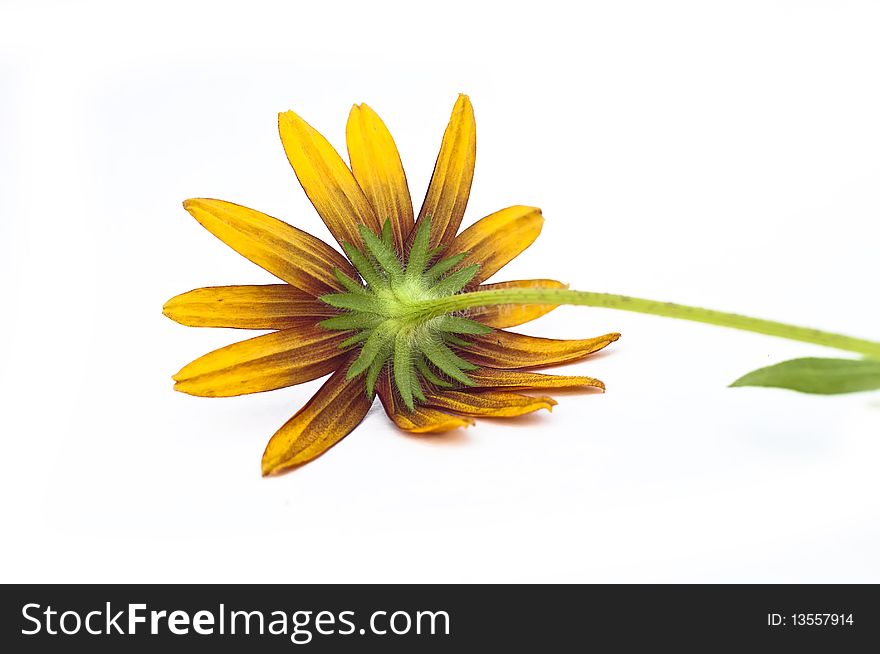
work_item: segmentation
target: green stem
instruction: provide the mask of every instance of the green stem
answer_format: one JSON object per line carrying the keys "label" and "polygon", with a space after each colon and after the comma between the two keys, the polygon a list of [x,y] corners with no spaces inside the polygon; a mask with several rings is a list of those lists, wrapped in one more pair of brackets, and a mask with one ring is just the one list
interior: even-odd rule
{"label": "green stem", "polygon": [[467,309],[494,305],[519,304],[574,305],[609,308],[693,321],[748,331],[840,349],[880,359],[880,343],[833,333],[735,314],[665,302],[661,302],[621,295],[560,289],[521,288],[480,291],[459,294],[433,300],[422,301],[413,306],[413,312],[420,318],[429,318]]}

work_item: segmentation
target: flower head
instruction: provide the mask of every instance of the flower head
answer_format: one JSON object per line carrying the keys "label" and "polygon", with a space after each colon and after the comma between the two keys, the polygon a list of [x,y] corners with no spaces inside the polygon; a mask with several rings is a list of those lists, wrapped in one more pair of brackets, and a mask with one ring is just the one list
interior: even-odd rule
{"label": "flower head", "polygon": [[543,223],[540,209],[518,205],[490,214],[458,234],[471,186],[476,150],[474,110],[464,94],[455,104],[421,211],[415,218],[407,182],[395,143],[378,115],[365,105],[353,106],[345,131],[351,168],[322,136],[292,111],[279,114],[279,129],[285,152],[301,185],[346,256],[319,239],[265,214],[229,202],[207,199],[187,200],[183,207],[207,229],[245,257],[277,276],[284,284],[200,288],[171,299],[164,307],[165,315],[185,325],[270,330],[275,331],[216,350],[188,364],[174,376],[176,390],[198,396],[219,397],[266,391],[302,383],[330,374],[323,386],[270,440],[262,459],[263,474],[277,473],[313,460],[349,433],[362,421],[377,394],[388,415],[400,429],[413,433],[431,433],[469,426],[476,416],[511,417],[554,406],[553,398],[516,392],[556,388],[605,387],[590,377],[541,374],[527,370],[579,360],[618,339],[618,333],[584,340],[555,340],[522,335],[504,330],[539,317],[558,305],[562,283],[544,279],[482,283],[536,240]]}

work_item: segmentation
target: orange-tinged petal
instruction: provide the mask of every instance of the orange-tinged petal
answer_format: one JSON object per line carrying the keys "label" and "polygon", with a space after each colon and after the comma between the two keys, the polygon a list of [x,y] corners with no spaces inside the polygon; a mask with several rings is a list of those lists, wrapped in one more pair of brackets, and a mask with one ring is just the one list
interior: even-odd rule
{"label": "orange-tinged petal", "polygon": [[314,297],[285,284],[267,285],[218,286],[195,289],[172,298],[163,307],[163,314],[181,324],[197,327],[213,327],[270,330],[284,329],[299,325],[304,317],[313,317],[316,321],[321,318],[336,315],[337,311]]}
{"label": "orange-tinged petal", "polygon": [[380,223],[384,225],[386,219],[390,220],[396,248],[399,253],[403,253],[405,243],[414,223],[412,200],[398,150],[390,133],[380,117],[366,104],[353,106],[349,115],[346,131],[347,146],[352,169],[355,178],[369,200]]}
{"label": "orange-tinged petal", "polygon": [[[402,407],[392,412],[383,402],[386,412],[398,428],[404,431],[415,434],[430,434],[447,432],[459,428],[466,428],[474,424],[473,419],[452,415],[424,406],[416,406],[412,412]],[[380,395],[380,400],[385,396]]]}
{"label": "orange-tinged petal", "polygon": [[284,222],[257,211],[228,202],[211,199],[191,199],[184,202],[184,207],[198,222],[221,240],[251,261],[298,289],[315,296],[342,289],[332,270],[337,267],[351,275],[355,274],[350,264],[341,254],[319,239]]}
{"label": "orange-tinged petal", "polygon": [[446,432],[460,427],[465,428],[475,423],[472,419],[452,415],[438,411],[429,407],[416,405],[414,410],[410,411],[395,398],[389,374],[382,374],[377,384],[377,393],[387,414],[395,424],[399,428],[410,433],[421,434]]}
{"label": "orange-tinged petal", "polygon": [[[559,305],[526,305],[512,304],[476,308],[469,311],[468,317],[490,327],[499,328],[505,328],[520,325],[538,318],[555,309]],[[545,279],[533,279],[529,280],[519,280],[481,285],[478,290],[494,290],[514,288],[568,288],[568,284],[553,280]]]}
{"label": "orange-tinged petal", "polygon": [[339,347],[346,334],[324,330],[311,320],[303,319],[298,326],[249,339],[215,350],[186,365],[174,377],[176,390],[193,395],[208,397],[225,397],[272,390],[298,384],[321,377],[339,368],[347,357]]}
{"label": "orange-tinged petal", "polygon": [[526,206],[512,206],[484,217],[466,229],[453,240],[442,256],[447,257],[462,253],[469,253],[460,265],[480,264],[479,269],[470,284],[476,284],[488,278],[526,249],[538,236],[544,223],[540,209]]}
{"label": "orange-tinged petal", "polygon": [[378,234],[381,226],[371,205],[352,173],[337,152],[324,137],[292,111],[279,114],[279,133],[288,159],[305,192],[330,231],[340,244],[347,242],[357,246],[362,242],[356,225],[363,223]]}
{"label": "orange-tinged petal", "polygon": [[496,330],[489,334],[468,337],[469,345],[460,352],[462,357],[480,366],[503,369],[514,369],[538,367],[561,364],[578,360],[605,347],[619,338],[618,332],[590,339],[568,340],[552,339],[528,336],[502,330]]}
{"label": "orange-tinged petal", "polygon": [[467,372],[478,388],[501,388],[512,390],[549,389],[547,388],[565,389],[591,387],[605,390],[605,384],[599,380],[584,376],[566,376],[488,368],[482,368]]}
{"label": "orange-tinged petal", "polygon": [[418,221],[423,220],[427,215],[431,220],[431,235],[430,244],[431,248],[451,242],[458,230],[465,211],[473,178],[476,152],[476,129],[473,109],[468,96],[461,94],[457,100],[443,138],[440,150],[426,196],[419,214]]}
{"label": "orange-tinged petal", "polygon": [[428,404],[468,416],[497,417],[515,417],[543,409],[552,410],[552,406],[556,405],[556,401],[549,397],[533,397],[502,391],[461,391],[444,390],[426,393]]}
{"label": "orange-tinged petal", "polygon": [[270,439],[262,458],[262,472],[264,476],[278,473],[303,464],[319,456],[352,431],[364,418],[373,401],[365,395],[363,378],[356,378],[347,382],[345,378],[348,365],[344,365],[329,378],[312,398],[286,423]]}

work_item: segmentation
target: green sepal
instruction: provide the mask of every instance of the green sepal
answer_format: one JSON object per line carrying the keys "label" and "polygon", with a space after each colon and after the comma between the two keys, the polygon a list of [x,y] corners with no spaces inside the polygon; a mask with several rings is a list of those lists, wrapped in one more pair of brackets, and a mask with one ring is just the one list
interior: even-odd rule
{"label": "green sepal", "polygon": [[392,226],[391,222],[390,217],[386,217],[386,219],[382,227],[381,238],[384,244],[386,244],[390,248],[394,247]]}
{"label": "green sepal", "polygon": [[411,377],[412,388],[412,392],[414,399],[423,404],[427,402],[427,399],[424,394],[417,376],[413,373]]}
{"label": "green sepal", "polygon": [[447,344],[458,347],[466,348],[473,344],[469,341],[468,341],[451,334],[447,334],[444,339]]}
{"label": "green sepal", "polygon": [[345,339],[339,346],[340,349],[345,349],[347,348],[365,341],[369,337],[370,331],[368,330],[363,330]]}
{"label": "green sepal", "polygon": [[430,218],[427,217],[421,221],[416,229],[408,258],[407,265],[406,274],[409,279],[417,279],[424,271],[429,259],[428,254],[428,249],[430,237]]}
{"label": "green sepal", "polygon": [[432,293],[439,297],[443,297],[457,293],[463,289],[474,277],[480,268],[479,264],[473,264],[451,273],[438,282],[432,289]]}
{"label": "green sepal", "polygon": [[334,267],[333,272],[335,277],[348,292],[366,294],[366,290],[360,282],[350,277],[341,270]]}
{"label": "green sepal", "polygon": [[378,309],[374,298],[366,294],[356,293],[334,293],[321,296],[320,300],[335,308],[344,309],[367,313],[377,313]]}
{"label": "green sepal", "polygon": [[405,404],[410,410],[414,409],[413,393],[412,388],[413,375],[412,366],[412,345],[411,334],[401,329],[396,336],[394,344],[393,369],[393,375],[395,384]]}
{"label": "green sepal", "polygon": [[460,264],[467,257],[467,253],[462,253],[443,259],[433,265],[424,273],[425,281],[432,282],[439,278],[447,272]]}
{"label": "green sepal", "polygon": [[439,331],[457,334],[465,334],[484,335],[492,332],[493,329],[476,321],[457,316],[448,315],[438,318],[433,324]]}
{"label": "green sepal", "polygon": [[373,313],[344,313],[320,321],[319,325],[325,329],[332,330],[346,331],[356,329],[373,329],[383,322],[385,318]]}
{"label": "green sepal", "polygon": [[365,379],[366,390],[368,398],[372,399],[375,394],[375,387],[379,376],[384,368],[386,362],[391,353],[390,343],[385,342],[380,351],[369,367],[366,374]]}
{"label": "green sepal", "polygon": [[371,332],[364,344],[359,355],[352,364],[347,373],[346,378],[350,380],[362,373],[367,369],[377,356],[385,343],[386,339],[380,327]]}
{"label": "green sepal", "polygon": [[431,341],[423,344],[423,351],[428,360],[436,366],[440,372],[453,379],[467,386],[472,386],[476,384],[465,374],[464,370],[476,369],[476,367],[459,357],[444,344],[438,341]]}
{"label": "green sepal", "polygon": [[341,244],[344,250],[349,259],[369,287],[378,288],[383,286],[384,282],[378,271],[370,260],[359,250],[348,242]]}
{"label": "green sepal", "polygon": [[436,375],[422,356],[418,356],[415,362],[416,368],[425,380],[434,385],[441,388],[453,388],[455,385],[443,379]]}
{"label": "green sepal", "polygon": [[466,371],[476,370],[479,366],[476,365],[460,357],[454,352],[450,349],[444,345],[453,359],[456,364],[461,370]]}
{"label": "green sepal", "polygon": [[373,233],[369,228],[362,224],[358,224],[358,228],[365,245],[369,251],[388,276],[399,277],[404,273],[399,259],[391,246],[387,244]]}

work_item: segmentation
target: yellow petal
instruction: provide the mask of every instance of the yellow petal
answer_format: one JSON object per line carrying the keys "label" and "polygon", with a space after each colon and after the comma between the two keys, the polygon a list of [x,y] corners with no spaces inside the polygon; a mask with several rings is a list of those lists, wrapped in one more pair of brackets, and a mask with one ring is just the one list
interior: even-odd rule
{"label": "yellow petal", "polygon": [[466,229],[453,240],[442,256],[447,257],[462,253],[469,253],[460,266],[479,264],[480,268],[471,283],[476,284],[488,278],[526,249],[538,236],[544,223],[540,209],[526,206],[512,206],[484,217]]}
{"label": "yellow petal", "polygon": [[188,364],[174,376],[175,390],[202,397],[226,397],[278,389],[319,378],[337,369],[347,357],[338,347],[345,338],[345,333],[326,331],[309,319],[302,319],[298,326],[232,344],[209,353]]}
{"label": "yellow petal", "polygon": [[430,244],[432,248],[450,242],[458,231],[466,208],[474,172],[476,149],[476,128],[472,105],[467,95],[459,95],[444,135],[440,150],[426,196],[417,220],[423,220],[428,215],[431,220],[431,235]]}
{"label": "yellow petal", "polygon": [[464,358],[480,366],[503,369],[513,369],[528,368],[561,364],[578,360],[605,347],[619,338],[618,332],[590,339],[570,340],[551,339],[528,336],[502,330],[496,330],[489,334],[468,337],[470,344],[460,352]]}
{"label": "yellow petal", "polygon": [[445,409],[468,416],[497,417],[515,417],[543,409],[551,410],[557,402],[549,397],[533,397],[502,391],[461,391],[444,390],[425,394],[430,405]]}
{"label": "yellow petal", "polygon": [[410,433],[421,434],[446,432],[460,427],[465,428],[475,423],[472,419],[447,414],[425,406],[416,406],[414,410],[410,411],[404,406],[397,402],[388,374],[383,374],[380,378],[377,387],[377,393],[386,412],[398,428]]}
{"label": "yellow petal", "polygon": [[373,401],[365,395],[363,378],[358,378],[348,381],[345,378],[348,365],[343,365],[294,416],[271,437],[262,458],[262,472],[264,476],[278,473],[303,464],[319,456],[352,431],[364,418]]}
{"label": "yellow petal", "polygon": [[347,146],[352,169],[355,178],[369,200],[380,223],[384,225],[386,219],[390,219],[397,251],[403,254],[405,242],[413,226],[413,206],[405,174],[397,148],[389,131],[378,115],[365,104],[353,106],[349,115],[346,131]]}
{"label": "yellow petal", "polygon": [[292,111],[279,114],[279,133],[288,159],[305,192],[330,231],[340,244],[347,242],[357,246],[362,242],[356,225],[363,223],[378,234],[381,226],[367,198],[351,172],[340,156],[325,138]]}
{"label": "yellow petal", "polygon": [[286,284],[263,285],[223,286],[199,288],[177,296],[168,301],[163,308],[164,315],[181,324],[197,327],[214,327],[268,330],[286,329],[301,323],[303,317],[313,317],[316,321],[320,318],[336,315],[336,311],[323,302]]}
{"label": "yellow petal", "polygon": [[318,238],[258,211],[224,201],[209,199],[191,199],[184,202],[184,208],[201,224],[213,234],[242,255],[294,287],[315,296],[342,289],[334,276],[333,269],[338,268],[351,275],[356,274],[346,259],[339,253]]}
{"label": "yellow petal", "polygon": [[[555,309],[559,305],[514,305],[500,305],[476,308],[470,311],[468,317],[490,327],[499,328],[506,328],[522,324],[538,318]],[[519,280],[481,285],[478,290],[493,290],[515,288],[568,288],[568,285],[558,281],[546,279],[533,279],[529,280]]]}
{"label": "yellow petal", "polygon": [[488,368],[481,368],[467,373],[479,388],[501,388],[512,390],[545,389],[549,388],[564,389],[590,387],[604,390],[605,386],[600,380],[584,376],[571,376],[555,375]]}

